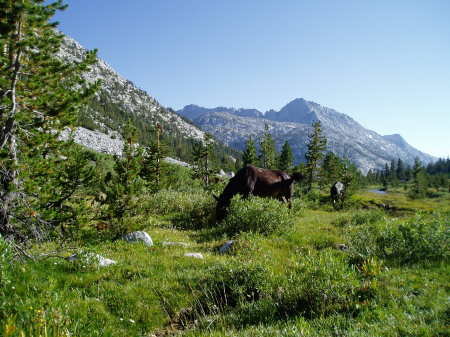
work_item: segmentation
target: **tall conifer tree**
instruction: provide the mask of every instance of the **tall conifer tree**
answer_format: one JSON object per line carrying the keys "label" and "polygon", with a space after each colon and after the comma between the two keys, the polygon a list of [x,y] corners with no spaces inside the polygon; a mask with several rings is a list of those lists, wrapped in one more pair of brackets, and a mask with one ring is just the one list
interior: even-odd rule
{"label": "tall conifer tree", "polygon": [[281,170],[286,171],[293,167],[293,152],[287,140],[283,145],[279,159],[279,163],[278,168]]}
{"label": "tall conifer tree", "polygon": [[313,184],[316,180],[320,162],[323,157],[323,153],[326,149],[327,139],[322,134],[322,129],[320,121],[312,123],[313,131],[308,135],[308,139],[307,150],[305,156],[307,162],[306,167],[306,188],[309,192],[311,189]]}
{"label": "tall conifer tree", "polygon": [[246,143],[246,147],[243,153],[242,162],[243,160],[243,167],[247,166],[248,165],[257,165],[258,163],[258,158],[255,143],[252,137],[250,136],[247,141]]}
{"label": "tall conifer tree", "polygon": [[261,167],[270,169],[274,169],[276,166],[276,162],[277,154],[275,146],[275,142],[272,137],[270,133],[268,124],[265,124],[265,130],[262,138],[260,142],[260,159]]}
{"label": "tall conifer tree", "polygon": [[404,180],[405,178],[405,167],[403,161],[399,158],[398,158],[396,170],[397,170],[396,174],[398,179],[400,180]]}
{"label": "tall conifer tree", "polygon": [[194,169],[194,178],[201,179],[203,182],[205,187],[209,187],[209,180],[210,176],[213,172],[212,166],[213,146],[213,141],[212,136],[206,133],[203,141],[199,141],[194,143],[193,151]]}
{"label": "tall conifer tree", "polygon": [[330,185],[334,183],[339,180],[342,180],[344,165],[341,159],[332,152],[327,152],[324,158],[320,176],[320,185],[323,186]]}
{"label": "tall conifer tree", "polygon": [[0,0],[0,170],[1,174],[0,195],[0,233],[17,235],[17,229],[13,219],[30,217],[18,215],[22,212],[36,214],[35,210],[26,209],[31,204],[25,200],[29,197],[36,198],[40,190],[30,190],[30,172],[29,163],[47,165],[48,161],[56,157],[59,147],[57,143],[58,131],[74,122],[78,110],[83,101],[95,90],[95,85],[87,85],[81,75],[89,65],[95,62],[95,52],[88,52],[82,62],[66,63],[56,57],[64,37],[55,30],[56,24],[49,21],[56,12],[65,8],[61,0],[46,4],[38,0]]}
{"label": "tall conifer tree", "polygon": [[414,198],[422,198],[425,196],[427,187],[427,180],[425,172],[425,170],[422,165],[421,161],[416,156],[414,163],[414,165],[412,169],[412,175],[413,181],[412,186],[410,192],[410,196]]}

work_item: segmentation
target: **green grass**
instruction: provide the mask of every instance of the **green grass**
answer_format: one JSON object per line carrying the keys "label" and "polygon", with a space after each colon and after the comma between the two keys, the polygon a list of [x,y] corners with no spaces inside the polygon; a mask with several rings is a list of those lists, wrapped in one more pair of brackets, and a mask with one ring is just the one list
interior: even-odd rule
{"label": "green grass", "polygon": [[[364,192],[354,196],[362,207],[388,202],[397,207],[409,210],[401,215],[378,209],[348,209],[333,211],[327,204],[311,209],[297,199],[292,213],[294,223],[273,234],[248,232],[230,233],[221,230],[208,220],[198,220],[211,205],[209,197],[201,193],[193,197],[183,191],[144,197],[148,213],[139,215],[139,226],[151,235],[155,244],[152,248],[118,241],[74,241],[67,244],[80,250],[91,251],[117,261],[116,265],[100,268],[93,264],[81,262],[75,263],[56,257],[41,258],[36,261],[18,260],[11,264],[7,247],[0,250],[0,336],[162,336],[174,334],[189,336],[449,336],[448,276],[450,272],[447,247],[450,218],[448,196],[413,201],[399,191],[383,196]],[[36,244],[31,250],[35,256],[58,249],[58,242]],[[230,237],[237,241],[228,254],[220,255],[217,248]],[[205,259],[185,258],[185,252],[201,252]],[[188,247],[162,245],[163,241],[186,242]],[[349,246],[349,251],[340,251],[334,247],[341,243]],[[418,245],[419,249],[411,249],[394,241]],[[67,249],[58,254],[67,256],[74,251]],[[437,222],[441,231],[430,231]],[[431,244],[437,240],[444,243],[438,246]],[[166,199],[166,209],[159,203]],[[281,203],[273,207],[286,207]]]}

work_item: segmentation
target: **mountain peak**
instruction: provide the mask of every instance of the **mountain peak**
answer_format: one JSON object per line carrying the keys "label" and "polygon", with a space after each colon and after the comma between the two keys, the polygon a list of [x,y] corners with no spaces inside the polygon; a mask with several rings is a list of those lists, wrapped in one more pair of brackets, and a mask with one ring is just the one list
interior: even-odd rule
{"label": "mountain peak", "polygon": [[315,110],[314,110],[309,102],[302,98],[296,98],[287,104],[279,111],[270,110],[266,113],[265,117],[272,120],[279,121],[285,121],[294,122],[311,125],[314,121],[318,120],[318,117]]}

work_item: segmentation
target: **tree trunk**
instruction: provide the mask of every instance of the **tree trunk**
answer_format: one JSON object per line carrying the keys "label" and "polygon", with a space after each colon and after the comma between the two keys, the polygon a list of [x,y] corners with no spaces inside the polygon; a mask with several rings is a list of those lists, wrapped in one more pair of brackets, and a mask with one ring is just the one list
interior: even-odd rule
{"label": "tree trunk", "polygon": [[3,162],[7,164],[1,168],[2,173],[1,182],[0,199],[1,203],[0,210],[0,234],[5,235],[10,235],[15,233],[10,223],[11,211],[17,197],[17,191],[19,186],[18,177],[18,169],[16,132],[16,113],[18,108],[16,88],[19,78],[19,74],[21,67],[21,47],[16,47],[21,39],[21,19],[19,16],[16,31],[15,42],[11,43],[10,58],[12,72],[10,89],[8,92],[11,98],[11,107],[7,117],[0,129],[0,149],[8,148],[8,158]]}

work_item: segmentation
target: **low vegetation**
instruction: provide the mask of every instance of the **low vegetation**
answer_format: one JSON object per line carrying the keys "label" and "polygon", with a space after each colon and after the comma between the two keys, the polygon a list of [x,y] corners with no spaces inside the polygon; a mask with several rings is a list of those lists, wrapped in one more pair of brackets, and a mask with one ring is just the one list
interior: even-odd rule
{"label": "low vegetation", "polygon": [[[333,336],[337,334],[351,336],[403,336],[407,335],[446,336],[448,332],[447,278],[448,274],[450,208],[398,216],[380,207],[364,209],[365,205],[381,204],[387,196],[372,194],[371,203],[366,203],[368,195],[356,193],[352,198],[366,200],[356,206],[335,212],[324,195],[312,209],[307,198],[295,198],[292,211],[276,200],[255,198],[244,200],[239,197],[233,199],[229,214],[222,223],[215,223],[213,197],[200,186],[192,184],[186,174],[186,180],[178,182],[178,190],[168,187],[153,194],[143,194],[137,203],[142,215],[130,213],[123,220],[130,228],[146,230],[153,238],[155,246],[134,245],[118,240],[74,237],[62,244],[52,240],[35,244],[27,249],[33,260],[27,258],[10,243],[0,239],[0,264],[1,294],[0,327],[4,336],[152,336],[176,335],[191,336]],[[92,252],[117,261],[115,265],[100,267],[91,258],[69,261],[63,258],[81,250],[87,256]],[[220,254],[217,249],[228,239],[236,241],[226,254]],[[201,252],[205,259],[185,257],[186,252]],[[423,199],[424,204],[440,205],[439,198]],[[164,246],[163,241],[184,242],[185,246]],[[93,229],[101,238],[103,233]],[[410,199],[411,206],[418,201]]]}

